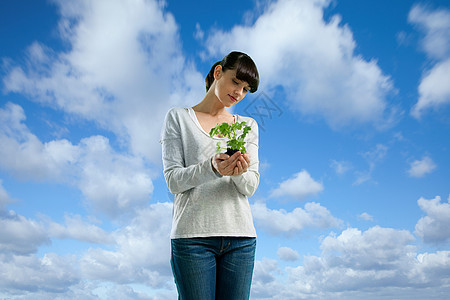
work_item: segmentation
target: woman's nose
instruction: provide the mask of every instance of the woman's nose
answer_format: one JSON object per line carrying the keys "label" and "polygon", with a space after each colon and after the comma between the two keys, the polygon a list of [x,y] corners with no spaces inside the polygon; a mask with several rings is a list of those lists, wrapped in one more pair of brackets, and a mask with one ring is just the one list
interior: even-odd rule
{"label": "woman's nose", "polygon": [[237,87],[235,93],[240,96],[244,95],[243,94],[243,88],[241,87]]}

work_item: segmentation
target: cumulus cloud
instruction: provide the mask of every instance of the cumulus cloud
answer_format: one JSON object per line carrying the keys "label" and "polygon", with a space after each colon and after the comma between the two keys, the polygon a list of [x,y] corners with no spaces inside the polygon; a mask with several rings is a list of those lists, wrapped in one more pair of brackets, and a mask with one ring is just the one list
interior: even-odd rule
{"label": "cumulus cloud", "polygon": [[0,210],[0,253],[10,253],[20,255],[27,255],[36,252],[38,247],[44,244],[48,244],[50,241],[44,226],[40,223],[17,214],[13,211],[6,212]]}
{"label": "cumulus cloud", "polygon": [[291,248],[287,247],[280,247],[277,251],[277,255],[281,260],[286,261],[295,261],[299,259],[299,253],[295,250]]}
{"label": "cumulus cloud", "polygon": [[237,44],[254,59],[263,77],[260,87],[268,91],[279,86],[283,87],[292,108],[305,116],[320,116],[333,127],[339,127],[351,124],[372,123],[384,127],[388,122],[387,95],[393,91],[393,85],[390,77],[383,74],[375,59],[367,60],[355,53],[356,43],[349,27],[341,23],[341,18],[336,15],[328,21],[324,20],[323,10],[329,6],[330,1],[326,0],[302,1],[288,0],[272,1],[266,9],[252,24],[235,26],[229,31],[213,30],[205,40],[208,55],[215,56],[225,54]]}
{"label": "cumulus cloud", "polygon": [[336,227],[340,225],[341,221],[333,216],[326,208],[317,203],[306,203],[304,209],[300,208],[295,208],[293,211],[289,212],[283,209],[278,210],[269,208],[263,203],[257,202],[251,206],[256,226],[272,234],[283,234],[292,235],[307,228],[325,228]]}
{"label": "cumulus cloud", "polygon": [[419,93],[419,97],[418,101],[412,109],[410,114],[419,119],[426,110],[431,108],[435,109],[450,104],[450,87],[447,83],[446,79],[450,77],[450,10],[446,9],[441,9],[431,10],[424,6],[419,5],[415,5],[411,10],[408,17],[409,22],[417,26],[424,36],[421,42],[424,51],[433,63],[431,69],[425,71],[418,88]]}
{"label": "cumulus cloud", "polygon": [[204,94],[203,79],[190,61],[186,60],[182,54],[177,25],[172,15],[165,12],[158,1],[135,1],[128,3],[121,1],[80,1],[55,1],[60,12],[59,29],[60,36],[68,46],[66,51],[58,52],[38,42],[33,43],[28,49],[28,60],[24,67],[13,64],[3,81],[6,92],[16,92],[69,114],[91,121],[117,135],[134,154],[142,155],[154,163],[160,164],[160,147],[158,143],[160,128],[167,110],[172,106],[191,104],[186,101],[198,101]]}
{"label": "cumulus cloud", "polygon": [[162,288],[174,289],[173,284],[169,285],[171,273],[169,264],[170,256],[170,249],[169,236],[171,223],[172,205],[168,203],[151,204],[148,208],[140,210],[140,211],[130,224],[118,230],[113,234],[116,244],[115,250],[107,250],[100,248],[92,248],[85,253],[81,259],[80,266],[84,276],[89,279],[107,281],[120,284],[135,283],[139,283],[158,288]]}
{"label": "cumulus cloud", "polygon": [[[283,270],[273,267],[272,273],[280,273],[284,275],[267,281],[266,285],[260,284],[254,288],[259,295],[263,295],[265,299],[309,299],[317,295],[320,299],[389,299],[402,295],[409,294],[415,299],[440,299],[439,291],[433,292],[423,287],[431,287],[448,282],[449,278],[448,267],[450,263],[450,251],[417,254],[415,247],[410,244],[415,240],[409,231],[375,226],[366,231],[362,231],[355,228],[348,228],[339,235],[331,234],[324,239],[321,246],[322,252],[321,256],[306,256],[302,265],[295,267],[287,267]],[[271,273],[259,271],[263,274],[268,274],[268,279]],[[361,290],[362,285],[365,289]]]}
{"label": "cumulus cloud", "polygon": [[441,197],[437,196],[433,199],[428,200],[421,197],[417,202],[419,206],[427,215],[418,221],[415,227],[415,233],[422,238],[424,242],[428,243],[439,244],[450,241],[450,231],[448,230],[450,227],[450,196],[447,203],[441,201]]}
{"label": "cumulus cloud", "polygon": [[39,181],[44,180],[54,180],[59,181],[65,177],[66,173],[78,155],[78,150],[66,140],[57,140],[46,143],[42,143],[35,135],[31,133],[25,124],[26,117],[23,109],[19,105],[11,103],[6,103],[5,107],[0,109],[0,143],[3,145],[0,148],[0,167],[7,170],[16,176],[22,179],[31,179]]}
{"label": "cumulus cloud", "polygon": [[6,205],[7,204],[12,202],[13,201],[10,197],[7,192],[4,188],[3,186],[3,182],[0,178],[0,213],[1,213]]}
{"label": "cumulus cloud", "polygon": [[283,270],[268,259],[259,262],[257,270],[255,266],[255,274],[261,276],[252,290],[253,294],[265,299],[310,299],[314,297],[321,299],[385,299],[398,298],[398,295],[404,295],[406,299],[442,299],[442,291],[433,287],[445,284],[450,278],[448,271],[450,264],[450,251],[439,251],[435,253],[417,253],[416,248],[412,245],[414,238],[411,233],[405,230],[398,230],[376,226],[364,231],[353,228],[348,228],[338,235],[331,234],[324,238],[321,245],[322,252],[320,256],[306,256],[302,265],[295,267],[287,267]]}
{"label": "cumulus cloud", "polygon": [[409,176],[414,177],[422,177],[430,173],[436,168],[436,164],[433,161],[429,156],[425,156],[420,160],[416,160],[412,162],[411,161],[410,168],[408,171]]}
{"label": "cumulus cloud", "polygon": [[359,218],[366,221],[373,221],[373,216],[372,216],[369,214],[365,212],[361,214],[357,217]]}
{"label": "cumulus cloud", "polygon": [[279,197],[286,196],[298,200],[302,200],[309,196],[314,195],[322,191],[324,188],[322,184],[314,180],[306,170],[303,170],[293,175],[293,177],[284,181],[279,184],[279,187],[271,191],[270,197]]}
{"label": "cumulus cloud", "polygon": [[430,58],[437,59],[448,58],[450,55],[450,11],[447,9],[442,9],[430,10],[427,6],[419,5],[412,6],[412,8],[408,16],[408,21],[418,27],[424,34],[421,44],[424,51]]}
{"label": "cumulus cloud", "polygon": [[418,89],[419,93],[419,99],[417,103],[413,108],[411,112],[414,117],[420,118],[424,111],[430,108],[439,108],[450,103],[450,87],[446,79],[450,77],[450,59],[438,63],[430,70],[425,73],[421,81]]}
{"label": "cumulus cloud", "polygon": [[110,145],[107,138],[100,136],[95,136],[83,139],[79,144],[82,151],[82,155],[79,161],[80,172],[79,177],[78,187],[88,199],[90,204],[97,210],[107,214],[109,216],[114,217],[131,212],[133,208],[142,207],[147,204],[153,191],[153,184],[149,172],[145,167],[145,163],[141,158],[130,155],[115,152]]}
{"label": "cumulus cloud", "polygon": [[280,272],[277,261],[272,259],[266,258],[262,258],[264,259],[255,261],[254,272],[252,283],[252,288],[251,293],[253,297],[260,298],[264,299],[266,295],[265,290],[269,287],[274,287],[277,282],[277,276]]}
{"label": "cumulus cloud", "polygon": [[48,229],[48,234],[52,237],[60,239],[72,239],[85,242],[99,244],[110,244],[114,243],[114,240],[110,234],[104,231],[104,230],[88,221],[83,220],[80,215],[65,215],[65,225],[59,224],[60,223],[51,222],[47,225]]}
{"label": "cumulus cloud", "polygon": [[[432,286],[436,284],[435,280],[442,282],[448,281],[448,274],[438,279],[432,272],[441,270],[450,263],[450,256],[448,252],[440,252],[433,254],[417,254],[414,247],[410,243],[414,241],[414,237],[406,230],[398,230],[376,226],[364,232],[350,227],[337,236],[330,235],[323,240],[321,247],[323,251],[321,257],[312,256],[306,258],[303,266],[288,269],[292,292],[308,293],[313,290],[332,295],[334,291],[349,291],[351,298],[357,299],[357,293],[350,292],[358,290],[360,286],[377,289],[383,288],[383,290],[392,288],[401,289],[421,290],[423,285]],[[423,296],[429,291],[422,291]],[[344,295],[343,299],[348,299]]]}
{"label": "cumulus cloud", "polygon": [[[394,264],[399,263],[395,259],[399,258],[403,253],[415,250],[407,245],[415,239],[407,230],[397,230],[389,228],[384,228],[376,226],[364,232],[357,229],[351,228],[345,230],[338,236],[330,235],[324,239],[321,246],[324,256],[336,257],[340,258],[334,263],[345,265],[351,265],[356,268],[363,270],[373,268],[381,268],[379,269],[389,268]],[[392,247],[393,244],[397,247]]]}
{"label": "cumulus cloud", "polygon": [[7,103],[4,109],[0,108],[0,143],[5,146],[0,148],[0,167],[10,172],[19,178],[40,181],[51,181],[69,184],[77,186],[86,198],[90,206],[110,217],[117,217],[147,204],[153,190],[153,185],[150,175],[143,158],[136,156],[116,152],[111,146],[108,139],[102,136],[94,136],[82,139],[77,146],[66,140],[53,140],[43,143],[29,129],[24,122],[26,117],[22,108],[15,104]]}
{"label": "cumulus cloud", "polygon": [[132,287],[128,285],[120,285],[114,284],[109,286],[109,287],[104,294],[103,299],[139,300],[159,300],[157,299],[165,300],[176,299],[177,297],[176,293],[154,293],[157,295],[152,297],[147,294],[147,293],[136,290]]}
{"label": "cumulus cloud", "polygon": [[256,263],[255,268],[255,278],[251,294],[262,299],[309,299],[313,298],[324,299],[348,299],[352,300],[361,299],[386,299],[397,298],[401,295],[408,299],[441,299],[447,288],[435,289],[435,287],[446,283],[450,278],[448,271],[450,263],[450,251],[439,251],[435,253],[417,253],[416,248],[412,245],[414,238],[411,233],[405,230],[399,230],[376,226],[364,231],[354,228],[349,228],[343,231],[339,235],[332,233],[323,239],[321,245],[322,252],[320,256],[305,256],[302,265],[281,269],[275,260],[266,258]]}
{"label": "cumulus cloud", "polygon": [[61,293],[66,292],[69,287],[80,281],[80,273],[74,266],[74,257],[64,257],[51,253],[47,253],[41,259],[33,255],[29,256],[18,256],[14,255],[6,257],[0,253],[0,268],[3,272],[0,272],[0,289],[14,293],[19,290],[22,293],[40,291],[44,291],[54,293]]}
{"label": "cumulus cloud", "polygon": [[[10,212],[7,218],[0,213],[0,275],[0,289],[12,294],[33,291],[33,299],[44,299],[53,298],[55,292],[64,299],[107,299],[103,296],[97,297],[95,293],[86,293],[81,285],[91,284],[88,290],[93,291],[99,287],[96,282],[111,283],[109,288],[101,287],[112,299],[115,294],[121,299],[171,299],[175,294],[170,268],[170,248],[169,237],[171,222],[172,203],[157,203],[139,211],[128,225],[109,233],[92,224],[92,220],[82,220],[80,216],[66,216],[64,225],[52,222],[43,225]],[[46,253],[41,259],[36,255],[37,247],[49,241],[49,236],[53,238],[78,240],[102,245],[97,248],[93,247],[81,254],[80,258],[73,256],[62,256],[52,253]],[[126,285],[130,283],[148,285],[160,290],[154,298],[145,295]]]}
{"label": "cumulus cloud", "polygon": [[[140,286],[136,286],[97,282],[86,281],[81,280],[73,284],[67,283],[58,290],[40,288],[40,289],[35,288],[30,292],[23,288],[19,290],[14,290],[14,299],[29,300],[42,300],[55,299],[56,296],[58,300],[103,300],[107,299],[140,300],[168,300],[177,299],[177,291],[161,290],[156,291],[150,295],[144,291],[142,291]],[[12,288],[7,290],[13,290]]]}

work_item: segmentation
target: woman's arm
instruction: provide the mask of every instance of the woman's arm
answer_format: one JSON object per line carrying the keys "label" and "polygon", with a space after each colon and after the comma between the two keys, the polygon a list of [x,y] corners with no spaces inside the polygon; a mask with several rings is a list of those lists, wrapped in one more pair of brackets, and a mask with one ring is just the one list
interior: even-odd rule
{"label": "woman's arm", "polygon": [[180,152],[178,147],[181,147],[181,140],[162,140],[163,156],[164,176],[170,192],[174,194],[181,193],[200,185],[208,181],[222,177],[213,171],[210,158],[197,164],[186,167],[182,164],[183,159],[182,156],[182,148]]}
{"label": "woman's arm", "polygon": [[185,167],[184,152],[179,121],[173,109],[167,115],[165,120],[161,137],[163,166],[165,179],[170,192],[174,194],[181,193],[204,183],[221,177],[221,176],[215,173],[211,164],[211,157],[197,164]]}

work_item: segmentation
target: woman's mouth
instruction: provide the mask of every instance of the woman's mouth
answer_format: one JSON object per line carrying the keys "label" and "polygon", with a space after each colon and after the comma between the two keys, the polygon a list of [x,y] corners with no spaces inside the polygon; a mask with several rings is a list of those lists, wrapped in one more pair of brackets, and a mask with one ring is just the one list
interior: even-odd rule
{"label": "woman's mouth", "polygon": [[230,95],[229,96],[232,101],[233,102],[237,102],[237,99]]}

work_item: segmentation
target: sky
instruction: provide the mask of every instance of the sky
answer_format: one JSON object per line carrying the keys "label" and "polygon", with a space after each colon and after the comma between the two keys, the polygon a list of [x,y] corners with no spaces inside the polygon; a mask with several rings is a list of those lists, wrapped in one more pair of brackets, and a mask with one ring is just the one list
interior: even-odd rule
{"label": "sky", "polygon": [[229,111],[254,118],[259,124],[260,185],[256,193],[249,199],[259,240],[250,299],[447,299],[450,289],[450,4],[449,0],[410,1],[372,0],[361,1],[339,0],[166,1],[120,0],[20,0],[0,2],[0,299],[176,299],[176,290],[170,268],[170,231],[173,200],[162,175],[160,132],[166,112],[173,107],[190,107],[201,101],[205,92],[204,79],[212,64],[234,49],[248,53],[257,64],[261,80],[259,89]]}

